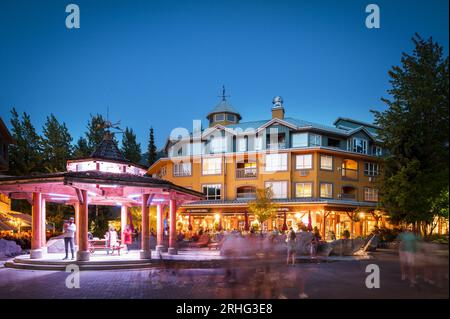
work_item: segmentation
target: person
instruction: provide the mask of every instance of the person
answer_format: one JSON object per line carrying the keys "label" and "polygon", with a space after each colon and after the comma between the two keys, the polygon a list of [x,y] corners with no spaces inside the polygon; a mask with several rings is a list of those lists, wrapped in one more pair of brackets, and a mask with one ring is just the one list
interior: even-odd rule
{"label": "person", "polygon": [[124,240],[124,244],[126,248],[128,254],[129,251],[128,246],[132,244],[132,232],[130,226],[131,225],[127,225],[124,230],[123,232]]}
{"label": "person", "polygon": [[[117,246],[118,242],[117,241],[117,233],[114,227],[112,226],[111,226],[105,235],[105,240],[106,238],[105,244],[108,256],[109,254],[109,249],[114,247]],[[112,253],[114,252],[114,249],[113,248]]]}
{"label": "person", "polygon": [[76,226],[74,222],[74,218],[72,217],[68,220],[70,221],[65,221],[64,225],[63,226],[63,232],[65,248],[65,258],[64,256],[63,260],[67,260],[68,258],[68,250],[70,244],[71,253],[72,257],[71,259],[74,260],[74,235],[76,231]]}
{"label": "person", "polygon": [[291,257],[292,259],[292,265],[295,265],[295,261],[296,243],[296,236],[295,232],[292,227],[291,227],[287,235],[286,242],[287,240],[287,265],[289,265],[289,261]]}
{"label": "person", "polygon": [[417,284],[415,272],[415,256],[418,250],[418,246],[417,239],[416,235],[412,232],[411,228],[407,228],[406,230],[398,235],[399,245],[399,254],[401,273],[401,279],[405,280],[409,277],[410,287],[413,287]]}

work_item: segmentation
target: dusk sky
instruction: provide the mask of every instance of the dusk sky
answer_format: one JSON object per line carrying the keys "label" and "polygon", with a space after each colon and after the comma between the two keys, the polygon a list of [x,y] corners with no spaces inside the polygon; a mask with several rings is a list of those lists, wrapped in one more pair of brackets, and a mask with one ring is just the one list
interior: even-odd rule
{"label": "dusk sky", "polygon": [[[0,0],[0,115],[10,128],[10,107],[29,113],[39,133],[47,115],[54,113],[59,120],[65,121],[75,141],[84,131],[91,112],[105,114],[108,105],[111,120],[120,120],[122,128],[133,127],[145,152],[150,125],[155,128],[157,146],[161,147],[174,127],[192,128],[192,119],[202,119],[206,125],[205,115],[218,103],[221,84],[226,86],[230,102],[241,114],[244,121],[270,119],[271,99],[278,94],[283,97],[287,116],[330,125],[339,116],[372,122],[371,109],[384,109],[380,99],[389,87],[387,71],[394,65],[399,65],[402,51],[412,52],[412,37],[416,31],[426,38],[433,36],[448,51],[448,0],[409,1],[266,1],[138,1],[78,0],[68,1],[46,0]],[[81,11],[81,28],[69,30],[65,25],[65,6],[70,3],[78,4]],[[371,3],[379,4],[381,12],[381,29],[367,29],[365,6]]]}

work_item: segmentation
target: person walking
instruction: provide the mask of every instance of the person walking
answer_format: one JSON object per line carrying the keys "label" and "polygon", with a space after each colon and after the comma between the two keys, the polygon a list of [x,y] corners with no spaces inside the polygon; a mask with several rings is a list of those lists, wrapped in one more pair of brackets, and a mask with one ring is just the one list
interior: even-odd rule
{"label": "person walking", "polygon": [[401,279],[405,281],[408,277],[410,283],[410,287],[413,287],[417,284],[415,270],[415,260],[418,249],[417,237],[409,227],[404,232],[400,233],[398,237],[399,243],[399,254],[401,273]]}
{"label": "person walking", "polygon": [[295,232],[292,227],[291,227],[287,235],[286,242],[287,240],[287,265],[289,265],[289,261],[291,257],[292,259],[292,265],[295,265],[296,242],[296,236]]}
{"label": "person walking", "polygon": [[67,260],[68,258],[68,252],[69,246],[70,244],[71,253],[72,257],[71,260],[74,260],[74,235],[76,231],[76,226],[74,222],[74,218],[72,216],[67,223],[66,221],[63,226],[63,232],[65,248],[65,258],[64,256],[63,260]]}
{"label": "person walking", "polygon": [[127,252],[128,253],[129,253],[129,249],[128,245],[131,245],[132,243],[132,232],[130,226],[131,225],[127,225],[123,231],[124,242],[123,244],[125,245]]}

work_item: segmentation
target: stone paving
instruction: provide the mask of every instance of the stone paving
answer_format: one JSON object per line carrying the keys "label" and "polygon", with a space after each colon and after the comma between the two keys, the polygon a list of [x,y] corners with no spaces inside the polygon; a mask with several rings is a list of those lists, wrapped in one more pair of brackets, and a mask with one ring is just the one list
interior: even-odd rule
{"label": "stone paving", "polygon": [[[276,298],[281,294],[289,298],[298,298],[300,282],[305,282],[305,292],[312,298],[448,298],[448,263],[441,268],[442,277],[439,288],[422,282],[416,287],[410,288],[407,282],[401,281],[397,254],[389,251],[374,253],[372,260],[323,262],[313,263],[299,263],[295,266],[287,268],[282,262],[273,263],[253,262],[234,264],[229,261],[215,261],[209,267],[193,268],[189,262],[179,263],[166,269],[162,267],[142,270],[84,271],[80,273],[80,288],[67,289],[65,283],[68,273],[63,272],[22,270],[0,268],[0,298],[105,298],[109,299],[122,298],[132,299],[139,298],[160,298],[183,299],[208,298]],[[380,289],[369,289],[365,287],[366,266],[372,263],[380,266],[381,284]]]}

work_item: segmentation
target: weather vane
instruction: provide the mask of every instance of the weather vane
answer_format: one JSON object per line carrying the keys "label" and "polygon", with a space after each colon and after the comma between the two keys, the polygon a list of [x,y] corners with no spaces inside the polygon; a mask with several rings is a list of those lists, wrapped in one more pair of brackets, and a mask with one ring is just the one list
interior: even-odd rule
{"label": "weather vane", "polygon": [[111,123],[113,122],[109,120],[109,106],[107,106],[107,110],[106,119],[103,123],[97,124],[97,129],[104,129],[108,132],[112,129],[116,130],[118,131],[113,133],[115,134],[119,134],[124,132],[123,131],[119,126],[120,124],[120,120],[114,123]]}
{"label": "weather vane", "polygon": [[222,99],[222,101],[226,101],[226,98],[231,96],[229,95],[225,95],[225,87],[223,84],[222,89],[222,94],[217,97],[223,98]]}

